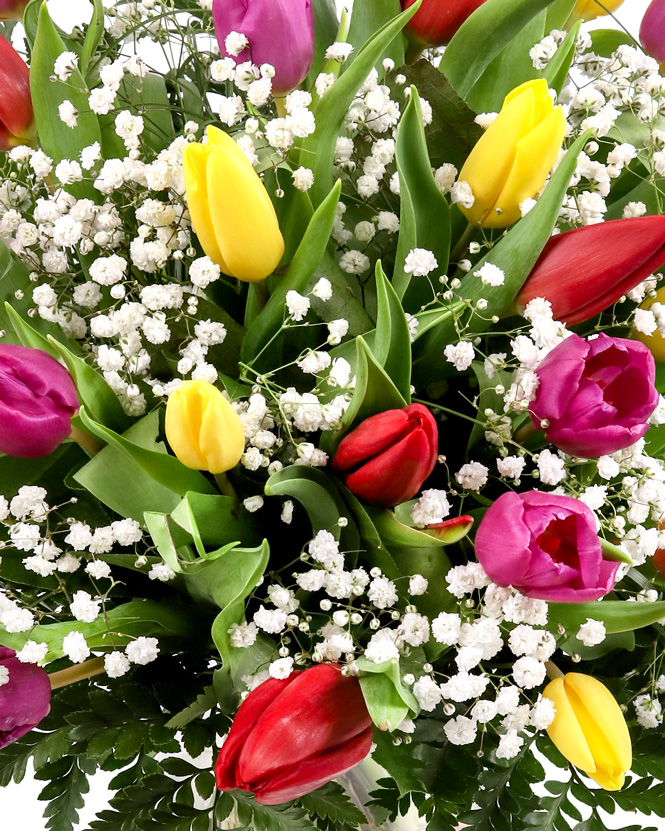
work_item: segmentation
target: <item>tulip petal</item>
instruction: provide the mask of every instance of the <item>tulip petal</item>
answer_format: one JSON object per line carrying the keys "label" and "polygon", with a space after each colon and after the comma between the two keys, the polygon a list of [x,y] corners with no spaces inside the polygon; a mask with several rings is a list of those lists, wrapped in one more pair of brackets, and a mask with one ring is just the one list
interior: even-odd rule
{"label": "tulip petal", "polygon": [[218,474],[231,469],[239,462],[243,454],[245,446],[245,437],[242,423],[233,409],[229,401],[220,394],[210,396],[207,401],[200,424],[199,441],[200,450],[206,460],[205,469],[214,474]]}
{"label": "tulip petal", "polygon": [[405,409],[394,409],[380,413],[365,420],[346,436],[340,444],[332,462],[332,469],[336,471],[346,471],[383,451],[392,444],[400,440],[408,429],[409,419]]}
{"label": "tulip petal", "polygon": [[524,521],[524,508],[523,501],[518,494],[508,491],[495,501],[485,514],[476,534],[475,541],[476,556],[490,578],[500,586],[521,585],[530,562],[531,554],[529,547],[531,539],[531,533]]}
{"label": "tulip petal", "polygon": [[549,737],[565,758],[578,768],[587,772],[595,772],[596,765],[588,744],[579,722],[577,715],[569,700],[563,678],[555,678],[544,689],[542,695],[553,702],[557,713],[552,723],[547,729]]}
{"label": "tulip petal", "polygon": [[187,195],[187,201],[193,228],[206,255],[227,274],[228,270],[218,244],[210,215],[207,185],[206,171],[208,152],[202,144],[192,143],[185,148],[182,161]]}
{"label": "tulip petal", "polygon": [[373,730],[370,726],[357,736],[321,756],[306,760],[300,764],[271,779],[266,786],[258,789],[255,793],[256,801],[262,804],[271,805],[280,804],[297,798],[312,791],[347,771],[363,760],[370,753],[373,737]]}

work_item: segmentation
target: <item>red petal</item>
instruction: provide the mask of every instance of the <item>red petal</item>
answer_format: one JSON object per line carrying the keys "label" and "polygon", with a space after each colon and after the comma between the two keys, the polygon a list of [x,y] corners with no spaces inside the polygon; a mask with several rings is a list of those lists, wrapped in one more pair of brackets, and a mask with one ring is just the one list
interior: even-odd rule
{"label": "red petal", "polygon": [[394,443],[400,440],[409,426],[409,418],[404,409],[394,409],[380,413],[365,420],[342,440],[333,460],[332,465],[333,470],[339,471],[347,470],[378,454]]}
{"label": "red petal", "polygon": [[20,136],[28,131],[33,121],[33,112],[30,92],[29,75],[29,69],[23,60],[10,43],[0,34],[0,119],[6,131],[16,136]]}

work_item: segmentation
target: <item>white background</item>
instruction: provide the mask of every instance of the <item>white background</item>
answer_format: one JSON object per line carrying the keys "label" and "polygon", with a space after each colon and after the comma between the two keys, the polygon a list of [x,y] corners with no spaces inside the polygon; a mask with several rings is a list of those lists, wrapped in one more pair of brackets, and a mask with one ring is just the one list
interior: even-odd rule
{"label": "white background", "polygon": [[[42,814],[44,803],[38,802],[37,797],[45,783],[35,781],[30,772],[20,785],[11,784],[8,788],[0,789],[0,828],[4,831],[14,831],[19,828],[23,831],[43,831],[46,827]],[[91,780],[91,790],[86,799],[86,807],[82,810],[80,829],[85,829],[96,813],[106,807],[109,793],[107,786],[113,775],[101,771]],[[74,24],[89,20],[91,6],[87,0],[49,0],[48,5],[57,22],[70,29]],[[626,0],[617,13],[617,17],[633,36],[637,36],[640,21],[651,0]],[[620,829],[629,824],[640,824],[640,817],[629,814],[618,814],[607,819],[607,828]],[[665,820],[651,816],[644,823],[665,830]],[[595,22],[597,27],[607,27],[608,18],[602,18]],[[338,5],[352,6],[353,0],[337,0]]]}

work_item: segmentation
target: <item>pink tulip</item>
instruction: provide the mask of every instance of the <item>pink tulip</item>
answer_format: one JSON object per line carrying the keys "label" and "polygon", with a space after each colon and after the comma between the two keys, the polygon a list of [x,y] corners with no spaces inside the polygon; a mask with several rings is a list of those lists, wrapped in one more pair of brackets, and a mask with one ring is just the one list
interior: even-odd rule
{"label": "pink tulip", "polygon": [[216,764],[217,787],[224,791],[239,789],[253,792],[257,802],[268,805],[281,804],[309,793],[358,764],[369,753],[372,742],[371,721],[357,677],[343,676],[338,665],[320,664],[303,671],[294,671],[286,680],[269,679],[252,691],[239,708]]}
{"label": "pink tulip", "polygon": [[435,466],[438,452],[438,431],[436,421],[428,409],[420,404],[412,404],[404,408],[385,411],[365,420],[342,440],[332,462],[332,469],[344,475],[346,485],[362,502],[383,507],[390,507],[406,501],[414,497]]}
{"label": "pink tulip", "polygon": [[648,348],[640,342],[601,335],[587,341],[576,335],[571,335],[551,351],[536,370],[539,380],[536,398],[529,407],[534,425],[545,429],[546,438],[558,448],[571,455],[586,458],[593,458],[613,453],[633,444],[647,432],[649,418],[658,404],[659,396],[655,386],[655,362]]}
{"label": "pink tulip", "polygon": [[0,646],[0,749],[17,740],[37,725],[49,713],[51,689],[48,673],[43,669],[33,664],[20,662],[17,658],[14,650]]}
{"label": "pink tulip", "polygon": [[10,345],[0,345],[0,452],[23,458],[36,458],[51,454],[71,432],[71,419],[79,406],[76,390],[68,371],[48,354],[39,349]]}
{"label": "pink tulip", "polygon": [[661,64],[665,63],[665,2],[662,0],[652,0],[643,17],[639,33],[640,42],[647,53],[657,60]]}
{"label": "pink tulip", "polygon": [[[311,0],[213,0],[212,11],[216,37],[223,57],[231,57],[238,64],[249,61],[256,65],[267,63],[274,67],[276,73],[272,79],[272,90],[274,94],[282,95],[297,87],[308,74],[313,60],[314,38],[313,16]],[[232,31],[246,36],[249,46],[237,55],[229,55],[226,46],[226,38]]]}
{"label": "pink tulip", "polygon": [[490,578],[499,586],[512,586],[526,596],[555,602],[584,602],[597,600],[612,590],[619,563],[604,560],[593,513],[587,506],[574,498],[536,491],[524,493],[507,492],[501,495],[487,511],[478,529],[475,540],[476,557]]}

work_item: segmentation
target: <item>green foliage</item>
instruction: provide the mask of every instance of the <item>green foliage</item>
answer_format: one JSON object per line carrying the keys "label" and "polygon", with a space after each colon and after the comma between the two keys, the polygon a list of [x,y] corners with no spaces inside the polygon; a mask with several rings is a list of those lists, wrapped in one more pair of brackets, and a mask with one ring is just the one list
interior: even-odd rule
{"label": "green foliage", "polygon": [[317,831],[317,827],[304,809],[291,803],[287,803],[280,805],[263,805],[256,802],[252,797],[236,790],[233,795],[240,821],[253,831]]}
{"label": "green foliage", "polygon": [[345,831],[349,828],[353,828],[364,823],[366,819],[362,812],[353,804],[344,789],[337,782],[331,782],[326,785],[299,799],[299,803],[309,814],[313,814],[320,820],[319,827],[326,831]]}
{"label": "green foliage", "polygon": [[[353,60],[365,43],[385,24],[400,13],[401,9],[399,0],[363,0],[365,1],[354,6],[351,14],[348,41],[355,48],[350,57],[349,63]],[[386,45],[384,52],[380,55],[375,64],[381,69],[380,64],[384,58],[391,58],[398,67],[404,63],[404,49],[402,35],[398,34],[392,41]]]}

